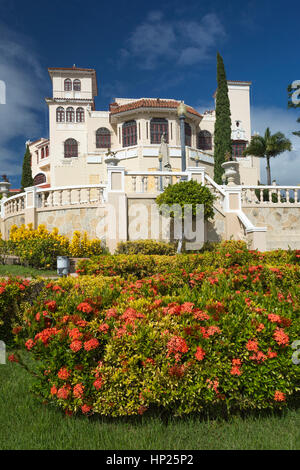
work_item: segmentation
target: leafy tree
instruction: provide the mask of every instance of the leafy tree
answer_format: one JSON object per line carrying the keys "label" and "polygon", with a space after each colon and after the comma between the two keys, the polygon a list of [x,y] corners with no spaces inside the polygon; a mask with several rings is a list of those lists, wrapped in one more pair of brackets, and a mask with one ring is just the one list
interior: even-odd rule
{"label": "leafy tree", "polygon": [[264,136],[256,135],[252,136],[250,143],[244,152],[244,155],[251,155],[263,158],[266,158],[267,162],[266,171],[267,169],[267,185],[271,185],[271,179],[270,158],[275,157],[280,154],[286,151],[290,151],[292,147],[290,140],[286,138],[284,134],[280,132],[278,132],[272,135],[268,127],[265,132]]}
{"label": "leafy tree", "polygon": [[228,151],[232,155],[231,132],[231,119],[230,104],[228,94],[228,88],[224,64],[221,56],[218,52],[217,57],[217,81],[216,104],[216,117],[214,131],[214,179],[218,184],[222,184],[222,179],[223,169],[221,165],[225,160],[225,155]]}
{"label": "leafy tree", "polygon": [[[156,202],[160,208],[162,213],[166,210],[166,206],[170,207],[174,205],[179,207],[169,214],[173,218],[183,218],[187,213],[188,208],[185,206],[190,205],[192,212],[192,217],[194,217],[202,210],[196,205],[204,205],[204,220],[212,219],[214,216],[213,203],[215,198],[208,188],[200,184],[194,180],[182,181],[173,185],[169,185],[156,199]],[[181,234],[181,239],[179,240],[178,251],[180,253],[182,246],[183,234]]]}
{"label": "leafy tree", "polygon": [[29,150],[29,146],[27,144],[26,150],[23,161],[22,175],[21,182],[21,188],[22,192],[27,187],[33,186],[33,182],[31,166],[31,155]]}
{"label": "leafy tree", "polygon": [[[291,108],[300,108],[300,103],[297,104],[292,101],[292,95],[294,94],[295,90],[296,89],[291,87],[293,86],[290,84],[287,89],[289,98],[288,103],[288,107]],[[293,134],[299,137],[300,137],[300,131],[294,131]],[[298,123],[300,123],[300,116],[297,120]],[[300,96],[300,93],[299,94]]]}

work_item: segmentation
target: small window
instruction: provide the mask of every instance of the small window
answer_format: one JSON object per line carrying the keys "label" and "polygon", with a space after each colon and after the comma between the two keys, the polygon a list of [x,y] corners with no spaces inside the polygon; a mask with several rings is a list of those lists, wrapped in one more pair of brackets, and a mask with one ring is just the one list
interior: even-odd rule
{"label": "small window", "polygon": [[69,139],[67,139],[64,144],[64,157],[67,158],[78,157],[78,144],[76,140],[71,138]]}
{"label": "small window", "polygon": [[46,146],[46,157],[50,156],[49,155],[49,146]]}
{"label": "small window", "polygon": [[161,142],[162,135],[165,134],[166,141],[168,144],[169,139],[168,138],[168,123],[167,119],[161,118],[152,118],[150,122],[150,133],[151,141],[150,139],[151,144],[160,144]]}
{"label": "small window", "polygon": [[41,159],[43,159],[45,155],[45,152],[43,147],[41,150]]}
{"label": "small window", "polygon": [[84,109],[81,107],[80,107],[76,109],[76,122],[84,122]]}
{"label": "small window", "polygon": [[74,122],[75,118],[74,108],[72,107],[68,107],[66,111],[66,122]]}
{"label": "small window", "polygon": [[191,126],[187,123],[185,121],[185,145],[191,147],[191,139],[192,133]]}
{"label": "small window", "polygon": [[59,122],[64,122],[65,120],[65,111],[63,107],[58,107],[56,110],[56,121]]}
{"label": "small window", "polygon": [[106,128],[102,127],[103,128],[99,128],[96,132],[96,148],[110,148],[111,146],[111,135],[110,131]]}
{"label": "small window", "polygon": [[128,121],[123,124],[123,129],[122,127],[123,135],[123,147],[125,147],[132,146],[137,144],[137,128],[136,121],[132,120],[133,121]]}
{"label": "small window", "polygon": [[72,91],[72,83],[71,79],[67,78],[66,80],[65,78],[64,85],[64,91]]}
{"label": "small window", "polygon": [[241,158],[243,157],[243,153],[246,148],[247,141],[241,141],[236,140],[238,141],[232,141],[232,157],[235,158]]}
{"label": "small window", "polygon": [[204,131],[200,131],[198,135],[198,146],[197,144],[198,149],[205,150],[212,150],[212,136],[210,132],[206,130],[202,130]]}
{"label": "small window", "polygon": [[77,80],[74,80],[73,85],[73,90],[76,91],[81,91],[81,81],[79,79],[75,79]]}

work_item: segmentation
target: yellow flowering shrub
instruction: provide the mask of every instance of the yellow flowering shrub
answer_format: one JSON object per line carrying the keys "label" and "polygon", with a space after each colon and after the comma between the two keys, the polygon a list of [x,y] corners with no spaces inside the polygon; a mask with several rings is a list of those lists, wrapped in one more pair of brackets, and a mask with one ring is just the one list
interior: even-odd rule
{"label": "yellow flowering shrub", "polygon": [[100,240],[90,240],[86,232],[82,234],[78,231],[75,231],[71,240],[67,237],[60,234],[56,227],[51,231],[47,230],[46,226],[42,224],[35,230],[31,223],[26,226],[24,224],[18,227],[14,224],[11,228],[8,246],[10,252],[20,257],[21,263],[40,268],[51,268],[56,266],[56,260],[57,256],[88,257],[94,255],[100,255],[103,251]]}

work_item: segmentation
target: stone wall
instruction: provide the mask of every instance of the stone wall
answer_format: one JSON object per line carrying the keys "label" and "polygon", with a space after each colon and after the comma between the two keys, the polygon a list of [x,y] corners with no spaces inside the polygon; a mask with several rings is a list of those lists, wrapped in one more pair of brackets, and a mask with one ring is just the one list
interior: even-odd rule
{"label": "stone wall", "polygon": [[[155,202],[155,198],[137,197],[132,197],[127,199],[128,217],[128,223],[129,227],[136,217],[130,214],[132,209],[134,205],[140,204],[148,214],[148,222],[147,227],[141,227],[141,232],[149,238],[154,238],[155,231],[151,227],[150,219],[150,215],[152,211],[158,217],[158,213],[157,206]],[[225,215],[221,211],[216,208],[214,208],[215,215],[213,220],[205,222],[205,241],[215,242],[219,242],[223,239],[225,239],[226,233]],[[162,240],[163,238],[161,227],[160,226],[159,235],[159,239]],[[129,230],[128,235],[128,239],[131,240],[131,235]]]}
{"label": "stone wall", "polygon": [[300,249],[300,207],[292,207],[287,205],[271,206],[255,205],[257,206],[244,206],[243,210],[253,224],[258,227],[263,227],[264,225],[267,229],[266,237],[267,245],[267,250],[280,249]]}
{"label": "stone wall", "polygon": [[72,208],[53,210],[54,209],[37,211],[37,225],[44,224],[48,230],[52,230],[55,226],[59,229],[59,233],[68,237],[72,237],[73,232],[77,230],[81,232],[86,231],[90,238],[96,238],[96,228],[101,217],[101,207],[74,208]]}
{"label": "stone wall", "polygon": [[20,215],[16,215],[6,218],[5,222],[1,221],[1,234],[3,239],[8,239],[10,230],[12,226],[13,225],[22,226],[20,225],[25,224],[25,215],[23,214],[18,214]]}

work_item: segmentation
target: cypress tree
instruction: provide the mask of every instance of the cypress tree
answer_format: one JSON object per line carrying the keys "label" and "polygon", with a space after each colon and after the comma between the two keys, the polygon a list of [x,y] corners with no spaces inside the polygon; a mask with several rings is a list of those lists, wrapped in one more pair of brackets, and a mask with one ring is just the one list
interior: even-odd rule
{"label": "cypress tree", "polygon": [[232,155],[231,134],[231,119],[230,104],[228,94],[228,88],[225,69],[222,57],[218,52],[217,55],[217,81],[216,104],[216,117],[214,131],[214,179],[217,184],[222,184],[222,179],[223,169],[221,165],[225,160],[225,155],[228,151]]}
{"label": "cypress tree", "polygon": [[26,150],[23,161],[22,175],[21,182],[21,191],[23,191],[27,187],[33,186],[33,182],[31,166],[31,155],[29,150],[29,146],[27,144]]}

